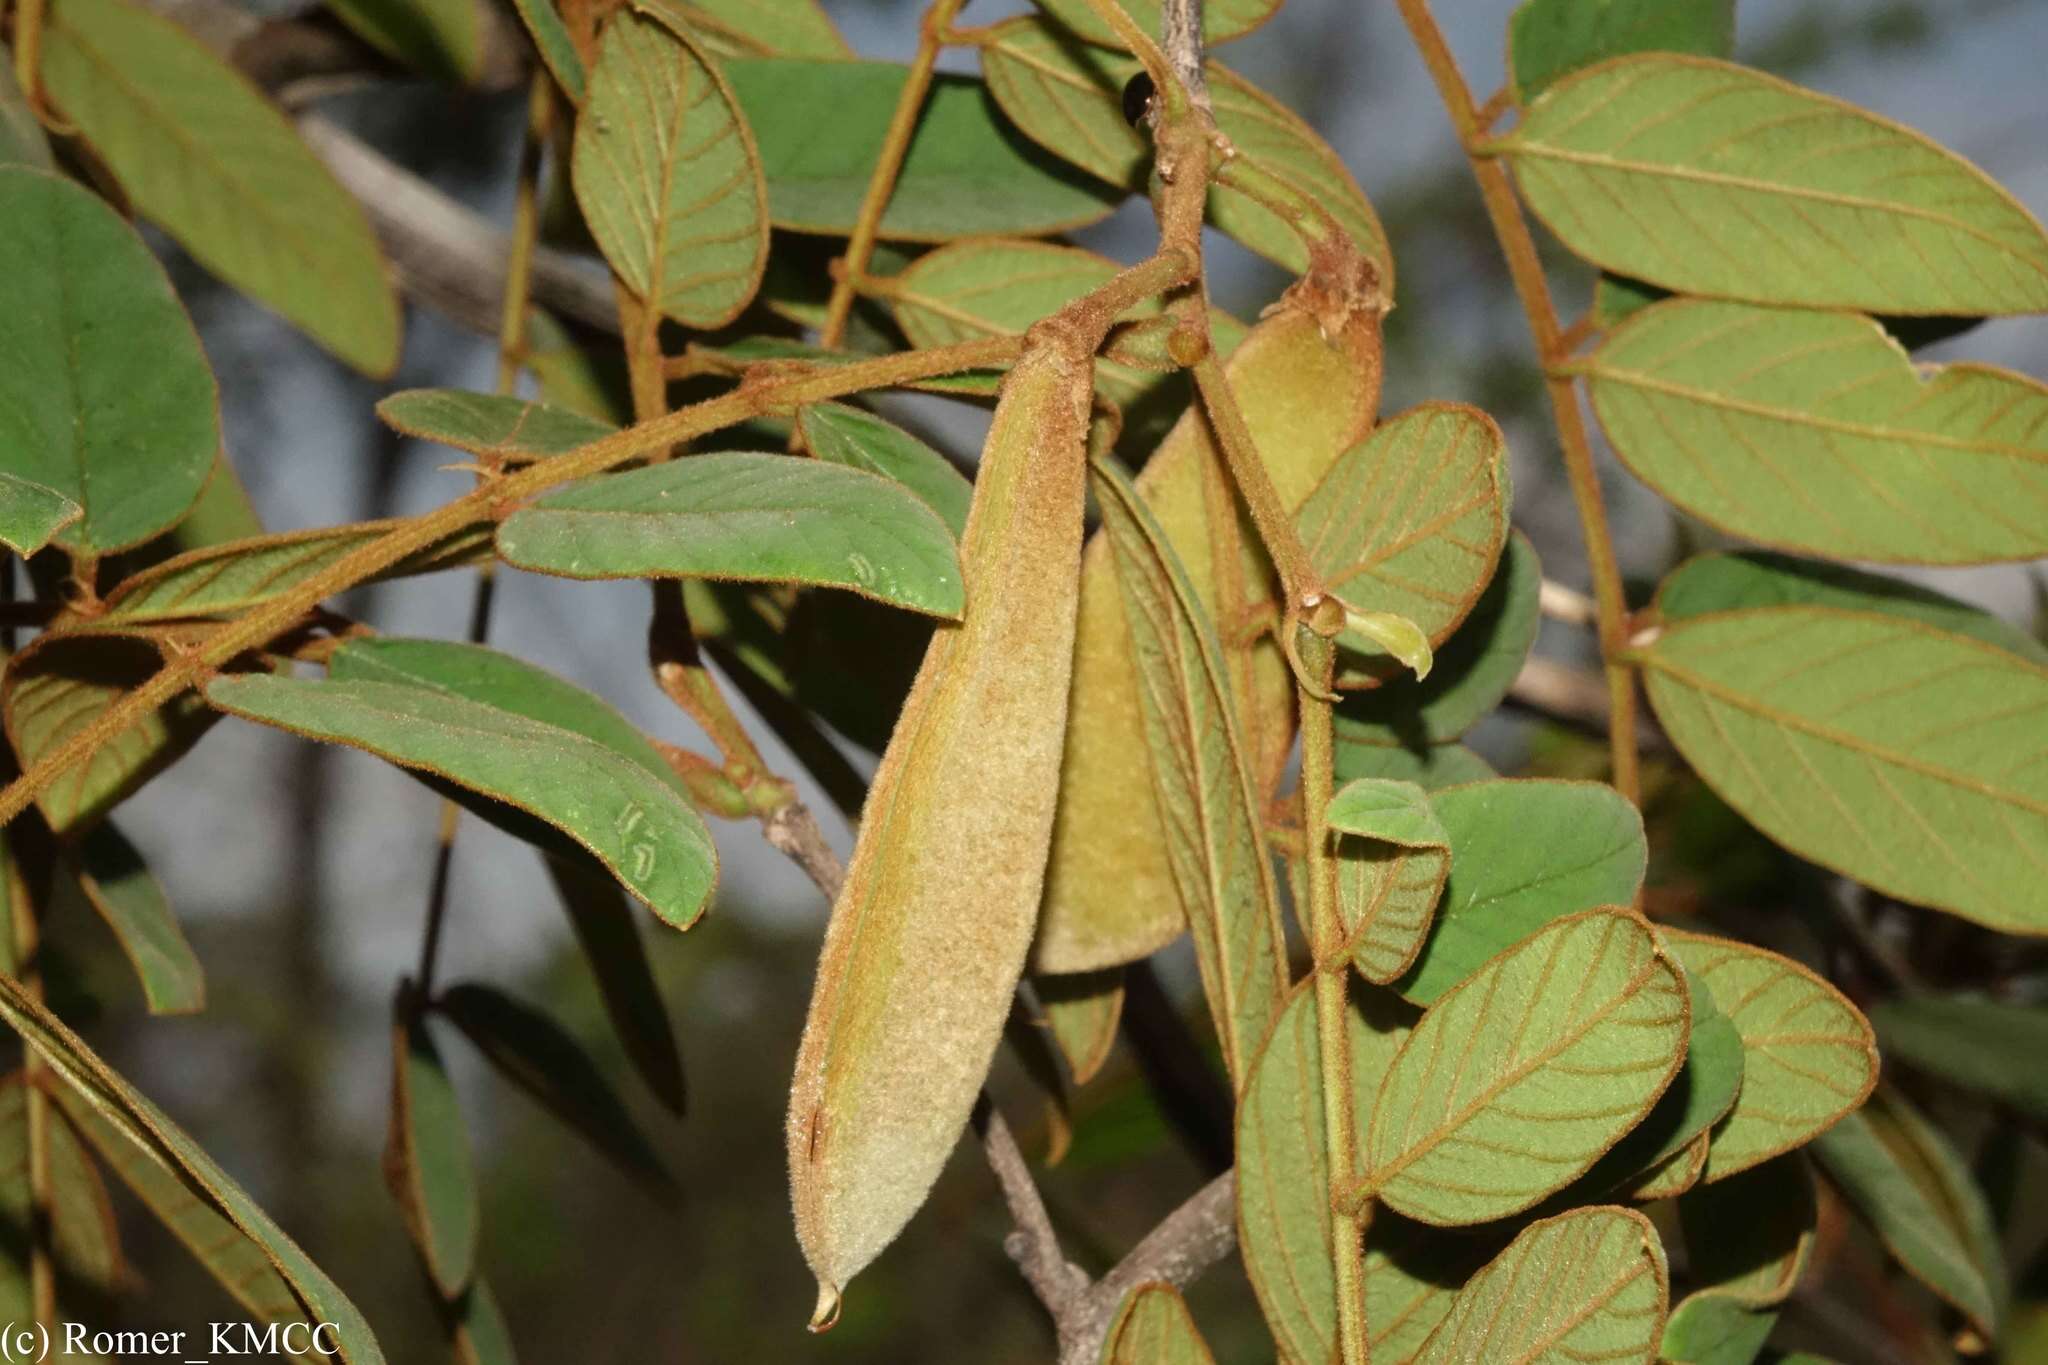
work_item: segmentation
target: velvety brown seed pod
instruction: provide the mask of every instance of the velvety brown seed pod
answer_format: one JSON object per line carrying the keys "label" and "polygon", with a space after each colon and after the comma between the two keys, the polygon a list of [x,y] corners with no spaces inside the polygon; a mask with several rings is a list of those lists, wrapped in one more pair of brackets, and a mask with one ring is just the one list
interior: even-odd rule
{"label": "velvety brown seed pod", "polygon": [[[1069,725],[1043,917],[1033,952],[1033,970],[1064,973],[1099,969],[1143,958],[1184,929],[1151,785],[1137,679],[1107,544],[1098,533],[1085,550]],[[1375,291],[1333,291],[1308,280],[1297,286],[1250,332],[1225,369],[1277,491],[1289,507],[1300,507],[1341,454],[1372,430],[1380,395],[1382,301]],[[1220,595],[1212,510],[1238,505],[1199,407],[1184,415],[1137,478],[1137,485],[1207,606],[1214,611]],[[1275,782],[1293,737],[1291,681],[1276,647],[1235,643],[1236,623],[1218,620],[1243,709],[1244,733],[1261,781]],[[1274,591],[1269,563],[1242,522],[1246,550],[1239,573],[1248,605],[1270,601]]]}
{"label": "velvety brown seed pod", "polygon": [[814,1329],[830,1325],[842,1286],[889,1243],[922,1203],[964,1127],[1000,1037],[1036,922],[1058,788],[1079,588],[1091,371],[1087,344],[1058,333],[1033,341],[1006,381],[982,459],[961,546],[967,603],[960,623],[941,625],[932,639],[870,791],[845,885],[834,906],[796,1068],[787,1133],[797,1230],[821,1289]]}

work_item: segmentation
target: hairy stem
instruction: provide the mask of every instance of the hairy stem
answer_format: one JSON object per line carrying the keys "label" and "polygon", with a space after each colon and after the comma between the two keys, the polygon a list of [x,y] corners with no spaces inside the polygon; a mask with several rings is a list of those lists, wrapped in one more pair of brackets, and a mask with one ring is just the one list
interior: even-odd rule
{"label": "hairy stem", "polygon": [[1593,459],[1591,442],[1570,376],[1551,372],[1568,357],[1569,344],[1555,307],[1531,231],[1504,165],[1481,152],[1488,126],[1426,0],[1395,0],[1444,104],[1466,154],[1535,341],[1564,456],[1565,467],[1582,528],[1597,608],[1599,632],[1609,696],[1609,729],[1613,785],[1632,801],[1640,797],[1634,672],[1622,657],[1629,635],[1628,610],[1610,526]]}
{"label": "hairy stem", "polygon": [[944,347],[895,354],[842,365],[793,365],[745,382],[732,391],[626,429],[493,480],[431,513],[401,523],[381,538],[349,554],[261,608],[211,634],[201,645],[168,665],[38,759],[0,793],[0,823],[12,820],[40,791],[103,744],[230,661],[288,631],[318,603],[372,577],[454,531],[505,515],[519,502],[564,483],[599,473],[655,450],[780,409],[961,371],[1005,364],[1019,352],[1020,338],[997,336]]}
{"label": "hairy stem", "polygon": [[[1302,767],[1301,788],[1308,904],[1308,934],[1311,942],[1325,1141],[1332,1195],[1356,1171],[1352,1065],[1348,1024],[1350,967],[1336,901],[1336,868],[1326,813],[1334,785],[1333,712],[1328,700],[1335,669],[1335,642],[1303,625],[1295,648],[1311,675],[1297,690],[1301,712]],[[1369,1355],[1365,1302],[1363,1239],[1370,1203],[1357,1214],[1333,1208],[1331,1254],[1337,1294],[1339,1353],[1344,1365],[1366,1365]]]}
{"label": "hairy stem", "polygon": [[821,329],[820,344],[828,349],[840,346],[848,319],[871,258],[881,221],[894,189],[931,86],[935,63],[964,0],[933,0],[922,20],[919,48],[914,56],[848,240]]}

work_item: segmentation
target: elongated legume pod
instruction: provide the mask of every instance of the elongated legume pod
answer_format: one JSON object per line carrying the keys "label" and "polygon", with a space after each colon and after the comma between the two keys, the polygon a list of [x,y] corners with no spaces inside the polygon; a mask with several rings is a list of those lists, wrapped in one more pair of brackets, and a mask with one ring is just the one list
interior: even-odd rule
{"label": "elongated legume pod", "polygon": [[796,1069],[787,1133],[798,1238],[821,1287],[814,1329],[830,1325],[841,1288],[891,1241],[924,1199],[964,1126],[999,1039],[1037,918],[1058,784],[1079,590],[1092,346],[1068,332],[1035,337],[1006,381],[986,445],[961,546],[967,600],[961,621],[935,633],[869,792],[845,887],[834,905]]}
{"label": "elongated legume pod", "polygon": [[[1067,973],[1098,969],[1142,958],[1172,939],[1184,928],[1151,785],[1137,679],[1107,544],[1097,534],[1084,555],[1071,711],[1043,915],[1033,955],[1033,970]],[[1339,294],[1308,281],[1298,286],[1248,334],[1225,369],[1278,492],[1289,507],[1300,507],[1339,456],[1370,431],[1376,415],[1380,386],[1382,301],[1375,295]],[[1195,407],[1185,414],[1138,477],[1137,484],[1207,607],[1215,611],[1221,591],[1210,508],[1237,505],[1203,414]],[[1239,623],[1219,620],[1257,775],[1271,785],[1292,741],[1292,687],[1284,662],[1272,644],[1232,645]],[[1241,595],[1249,605],[1271,599],[1271,571],[1245,523]]]}

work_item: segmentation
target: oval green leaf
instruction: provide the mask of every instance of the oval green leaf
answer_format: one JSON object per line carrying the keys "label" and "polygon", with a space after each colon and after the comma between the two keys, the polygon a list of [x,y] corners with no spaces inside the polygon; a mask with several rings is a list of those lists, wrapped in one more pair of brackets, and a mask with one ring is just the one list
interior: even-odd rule
{"label": "oval green leaf", "polygon": [[[1025,15],[997,26],[981,44],[981,57],[990,92],[1019,129],[1047,151],[1114,185],[1143,190],[1152,148],[1143,131],[1123,118],[1121,95],[1126,83],[1142,68],[1129,54],[1088,47],[1043,18]],[[1212,61],[1207,70],[1216,123],[1239,155],[1321,205],[1377,269],[1382,293],[1392,298],[1394,274],[1384,232],[1371,205],[1341,159],[1300,117],[1238,76]],[[1220,183],[1212,186],[1207,216],[1219,230],[1294,274],[1305,272],[1309,256],[1300,236],[1284,219],[1241,190]]]}
{"label": "oval green leaf", "polygon": [[1632,1210],[1594,1206],[1532,1224],[1459,1292],[1446,1319],[1415,1358],[1417,1365],[1444,1365],[1482,1361],[1490,1365],[1560,1365],[1587,1360],[1645,1365],[1656,1359],[1668,1301],[1669,1274],[1662,1246],[1650,1221]]}
{"label": "oval green leaf", "polygon": [[[1462,623],[1494,575],[1508,531],[1505,444],[1497,425],[1478,408],[1432,402],[1390,418],[1335,463],[1296,515],[1296,526],[1326,588],[1359,610],[1392,613],[1413,621],[1433,645],[1443,642]],[[1365,686],[1409,672],[1391,656],[1361,659],[1347,658],[1338,686]]]}
{"label": "oval green leaf", "polygon": [[1483,1222],[1525,1210],[1579,1176],[1644,1117],[1678,1072],[1685,1054],[1689,1017],[1682,977],[1644,921],[1622,911],[1600,910],[1561,919],[1494,959],[1432,1004],[1389,1065],[1361,1145],[1364,1173],[1340,1197],[1356,1202],[1372,1197],[1417,1220],[1447,1227]]}
{"label": "oval green leaf", "polygon": [[799,426],[805,447],[815,458],[893,479],[912,491],[944,521],[956,538],[963,531],[973,491],[972,484],[944,455],[899,426],[861,408],[842,403],[822,403],[805,406],[799,414]]}
{"label": "oval green leaf", "polygon": [[280,313],[341,359],[372,377],[387,375],[398,362],[400,322],[396,298],[364,211],[305,146],[289,122],[238,73],[172,21],[121,0],[57,0],[49,7],[41,73],[48,89],[142,214],[161,226],[212,273]]}
{"label": "oval green leaf", "polygon": [[672,1112],[682,1114],[685,1102],[685,1077],[667,1011],[654,977],[634,914],[612,879],[578,861],[547,856],[543,857],[582,950],[590,964],[607,1013],[623,1049],[653,1093]]}
{"label": "oval green leaf", "polygon": [[1640,655],[1651,704],[1678,749],[1720,796],[1772,839],[1799,854],[1896,896],[2012,932],[2048,934],[2048,905],[2040,898],[2041,848],[2048,847],[2048,767],[2040,764],[2040,718],[2048,707],[2048,668],[1971,639],[1888,615],[1808,607],[1728,611],[1669,624]]}
{"label": "oval green leaf", "polygon": [[1525,0],[1508,20],[1508,66],[1515,102],[1525,105],[1562,77],[1610,58],[1642,52],[1678,52],[1725,58],[1733,53],[1735,22],[1735,0]]}
{"label": "oval green leaf", "polygon": [[[402,518],[241,539],[175,556],[124,580],[108,598],[102,621],[137,624],[232,616],[266,604],[405,524]],[[481,523],[453,533],[363,582],[376,582],[489,562],[493,529]]]}
{"label": "oval green leaf", "polygon": [[67,1086],[52,1091],[66,1118],[106,1164],[232,1298],[258,1323],[304,1321],[304,1312],[259,1245],[225,1217],[210,1200],[201,1198],[179,1173],[133,1143],[123,1131]]}
{"label": "oval green leaf", "polygon": [[206,993],[203,969],[181,929],[164,892],[137,849],[110,823],[102,823],[86,835],[78,850],[79,882],[88,900],[113,932],[142,984],[149,1009],[154,1014],[191,1013],[205,1008]]}
{"label": "oval green leaf", "polygon": [[[1260,27],[1278,11],[1282,0],[1210,0],[1200,8],[1204,44],[1212,46],[1238,38]],[[1100,18],[1085,0],[1037,0],[1039,7],[1086,42],[1122,49],[1124,45],[1105,21]],[[1148,36],[1161,33],[1161,6],[1158,0],[1117,0],[1118,4]]]}
{"label": "oval green leaf", "polygon": [[2048,310],[2048,235],[2024,208],[1974,166],[1907,129],[1852,106],[1748,68],[1700,57],[1648,55],[1620,58],[1564,80],[1530,105],[1519,127],[1496,148],[1511,160],[1527,204],[1575,253],[1607,269],[1676,291],[1760,303],[1906,314],[1999,315]]}
{"label": "oval green leaf", "polygon": [[1379,687],[1347,697],[1337,712],[1335,723],[1338,745],[1440,746],[1457,739],[1503,701],[1526,661],[1540,625],[1541,566],[1526,536],[1512,532],[1494,575],[1467,616],[1435,654],[1429,678],[1421,680],[1391,670]]}
{"label": "oval green leaf", "polygon": [[1956,365],[1922,371],[1872,319],[1853,314],[1769,309],[1687,298],[1644,310],[1611,334],[1585,366],[1593,407],[1620,459],[1659,493],[1714,526],[1764,544],[1866,561],[1966,564],[2035,558],[2048,553],[2048,386],[1990,366]]}
{"label": "oval green leaf", "polygon": [[386,1178],[401,1206],[409,1231],[432,1280],[444,1298],[454,1299],[463,1293],[474,1273],[480,1215],[478,1194],[468,1135],[454,1088],[424,1021],[413,1027],[394,1024],[391,1128],[386,1155]]}
{"label": "oval green leaf", "polygon": [[1155,796],[1166,833],[1171,874],[1195,943],[1198,966],[1229,1074],[1241,1091],[1253,1056],[1272,1024],[1290,980],[1272,859],[1265,844],[1258,792],[1238,725],[1222,649],[1196,591],[1157,521],[1127,478],[1106,462],[1095,465],[1095,486],[1136,667]]}
{"label": "oval green leaf", "polygon": [[1124,1002],[1123,970],[1119,967],[1093,972],[1066,974],[1041,973],[1031,976],[1032,988],[1042,1007],[1046,1024],[1061,1055],[1066,1059],[1074,1085],[1083,1085],[1097,1075],[1108,1057],[1115,1040]]}
{"label": "oval green leaf", "polygon": [[661,1190],[670,1189],[670,1178],[618,1095],[581,1045],[547,1015],[488,985],[462,982],[442,991],[435,1005],[511,1084],[522,1090],[624,1172]]}
{"label": "oval green leaf", "polygon": [[501,557],[519,567],[572,578],[694,577],[779,582],[835,587],[933,616],[957,620],[965,599],[954,537],[935,512],[903,485],[860,470],[763,452],[719,452],[691,456],[636,470],[589,479],[544,496],[502,522],[496,541]]}
{"label": "oval green leaf", "polygon": [[1214,1358],[1202,1338],[1178,1290],[1165,1282],[1139,1284],[1127,1295],[1108,1331],[1102,1357],[1103,1365],[1214,1365]]}
{"label": "oval green leaf", "polygon": [[[160,671],[163,659],[156,636],[135,632],[43,635],[13,658],[0,685],[0,708],[8,737],[23,768],[99,721],[100,717]],[[83,758],[38,793],[35,800],[53,829],[60,833],[88,825],[192,746],[212,723],[212,717],[188,693],[164,704],[117,734],[100,736]]]}
{"label": "oval green leaf", "polygon": [[1634,806],[1602,783],[1524,779],[1480,782],[1436,792],[1431,804],[1451,843],[1451,872],[1436,923],[1414,968],[1395,986],[1409,1001],[1427,1005],[1489,960],[1557,918],[1604,904],[1629,904],[1641,884],[1648,859],[1642,821]]}
{"label": "oval green leaf", "polygon": [[635,7],[657,14],[695,39],[706,51],[721,57],[750,57],[769,56],[841,59],[855,55],[816,0],[646,0]]}
{"label": "oval green leaf", "polygon": [[1870,1015],[1886,1054],[1939,1081],[1973,1090],[2040,1118],[2048,1119],[2048,1073],[2037,1062],[2048,1053],[2048,1008],[1962,996],[1902,996],[1873,1005]]}
{"label": "oval green leaf", "polygon": [[1450,869],[1450,841],[1421,787],[1411,783],[1378,779],[1352,780],[1332,795],[1325,816],[1335,836],[1337,907],[1344,930],[1345,949],[1366,979],[1383,985],[1404,974],[1420,951]]}
{"label": "oval green leaf", "polygon": [[529,462],[572,451],[616,432],[616,426],[569,409],[510,396],[451,389],[410,389],[391,395],[376,404],[377,417],[401,433],[475,454],[487,460],[509,464]]}
{"label": "oval green leaf", "polygon": [[141,543],[174,524],[195,503],[211,471],[221,441],[216,384],[198,339],[163,270],[139,235],[96,195],[56,176],[20,168],[0,168],[0,315],[8,318],[9,362],[0,369],[0,464],[5,464],[9,543],[33,549],[54,534],[69,549],[97,555]]}
{"label": "oval green leaf", "polygon": [[0,472],[0,541],[25,558],[43,548],[64,528],[80,520],[84,511],[78,504],[56,490],[5,472]]}
{"label": "oval green leaf", "polygon": [[[1294,988],[1254,1064],[1238,1109],[1236,1129],[1237,1227],[1245,1267],[1284,1361],[1308,1363],[1334,1360],[1337,1352],[1337,1299],[1332,1264],[1332,1226],[1323,1090],[1313,986],[1305,981]],[[1391,1217],[1376,1218],[1368,1237],[1367,1322],[1374,1359],[1398,1358],[1401,1342],[1413,1349],[1449,1308],[1449,1292],[1414,1256]],[[1356,1130],[1365,1132],[1373,1096],[1393,1056],[1409,1032],[1413,1012],[1382,994],[1360,1000],[1355,992],[1348,1018]]]}
{"label": "oval green leaf", "polygon": [[1988,612],[1914,583],[1839,565],[1768,552],[1747,552],[1735,554],[1714,553],[1694,557],[1669,574],[1658,589],[1655,606],[1662,621],[1673,622],[1724,611],[1789,606],[1815,606],[1892,615],[1942,631],[1974,638],[2048,667],[2048,645]]}
{"label": "oval green leaf", "polygon": [[1815,1142],[1814,1153],[1826,1174],[1877,1235],[1901,1266],[1964,1316],[1987,1341],[1998,1341],[2008,1303],[2008,1281],[1996,1222],[1967,1164],[1945,1136],[1893,1091],[1879,1090],[1864,1109],[1847,1117]]}
{"label": "oval green leaf", "polygon": [[428,74],[467,83],[475,81],[481,75],[486,55],[486,27],[484,10],[477,0],[329,0],[330,8],[349,28],[373,47]]}
{"label": "oval green leaf", "polygon": [[1744,1054],[1742,1086],[1731,1112],[1712,1129],[1704,1180],[1719,1181],[1811,1141],[1862,1103],[1875,1083],[1878,1069],[1875,1041],[1868,1022],[1835,987],[1795,961],[1749,944],[1667,929],[1664,937],[1689,974],[1704,985],[1741,1037]]}
{"label": "oval green leaf", "polygon": [[1817,1210],[1813,1178],[1803,1158],[1787,1155],[1752,1169],[1708,1192],[1692,1191],[1680,1197],[1679,1210],[1689,1257],[1689,1277],[1698,1287],[1674,1308],[1663,1334],[1661,1353],[1673,1365],[1750,1365],[1778,1319],[1778,1307],[1789,1297],[1803,1272],[1814,1241]]}
{"label": "oval green leaf", "polygon": [[484,648],[439,642],[376,639],[351,642],[330,658],[331,678],[319,681],[267,676],[223,676],[207,685],[207,700],[233,714],[315,738],[352,745],[490,799],[472,808],[524,838],[532,832],[496,802],[538,818],[593,854],[666,923],[685,929],[701,914],[717,874],[716,852],[680,778],[638,732],[601,700],[530,665]]}
{"label": "oval green leaf", "polygon": [[12,977],[0,976],[0,1014],[76,1093],[76,1100],[132,1147],[134,1160],[155,1164],[162,1176],[183,1182],[260,1250],[314,1322],[331,1325],[338,1343],[337,1358],[347,1365],[383,1365],[384,1357],[365,1318],[303,1252],[192,1139],[135,1090]]}
{"label": "oval green leaf", "polygon": [[711,331],[736,319],[759,288],[769,248],[767,193],[759,155],[725,78],[690,43],[656,21],[627,12],[607,23],[584,109],[577,119],[571,169],[576,196],[590,231],[621,281],[644,302],[686,326]]}
{"label": "oval green leaf", "polygon": [[[1085,226],[1106,216],[1126,194],[1082,175],[1016,139],[979,80],[942,74],[934,82],[879,230],[889,240],[942,241],[977,235],[1051,233]],[[774,226],[805,232],[844,235],[852,230],[909,70],[894,63],[837,60],[733,59],[721,64],[759,148]],[[806,91],[803,101],[788,98],[792,88]],[[815,116],[819,108],[833,111],[825,120]]]}

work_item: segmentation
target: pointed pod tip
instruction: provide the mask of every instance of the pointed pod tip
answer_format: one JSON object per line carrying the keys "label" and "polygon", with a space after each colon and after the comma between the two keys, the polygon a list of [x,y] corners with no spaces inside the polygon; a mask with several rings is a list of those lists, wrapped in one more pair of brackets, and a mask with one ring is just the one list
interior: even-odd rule
{"label": "pointed pod tip", "polygon": [[807,1330],[814,1334],[829,1331],[839,1319],[842,1305],[842,1298],[837,1287],[826,1281],[820,1280],[818,1299],[812,1315],[807,1325]]}

